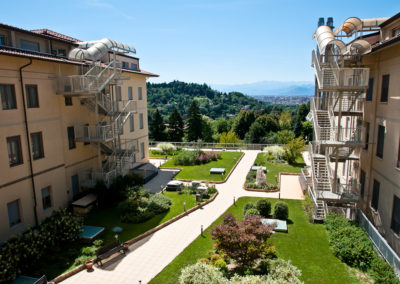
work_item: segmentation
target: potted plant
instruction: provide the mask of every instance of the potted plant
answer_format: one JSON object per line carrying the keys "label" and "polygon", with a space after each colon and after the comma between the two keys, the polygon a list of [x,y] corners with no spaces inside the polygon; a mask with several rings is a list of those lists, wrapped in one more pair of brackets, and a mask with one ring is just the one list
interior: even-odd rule
{"label": "potted plant", "polygon": [[86,264],[86,269],[89,271],[93,270],[93,261],[92,260],[88,260],[87,262],[86,260],[85,266]]}

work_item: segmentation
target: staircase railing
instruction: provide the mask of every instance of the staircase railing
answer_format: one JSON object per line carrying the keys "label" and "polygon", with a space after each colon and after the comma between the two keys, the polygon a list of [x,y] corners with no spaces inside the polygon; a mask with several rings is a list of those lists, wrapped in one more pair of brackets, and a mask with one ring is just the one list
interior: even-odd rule
{"label": "staircase railing", "polygon": [[86,141],[106,141],[114,139],[113,130],[112,125],[81,125],[75,127],[76,138],[77,140]]}

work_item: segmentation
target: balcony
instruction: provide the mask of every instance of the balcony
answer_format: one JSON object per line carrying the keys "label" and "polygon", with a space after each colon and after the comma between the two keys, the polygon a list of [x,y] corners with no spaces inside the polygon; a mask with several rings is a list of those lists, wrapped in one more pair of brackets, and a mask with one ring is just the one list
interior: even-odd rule
{"label": "balcony", "polygon": [[75,134],[76,138],[75,139],[76,141],[85,142],[107,142],[112,140],[115,139],[114,130],[113,126],[111,125],[81,125],[75,127]]}
{"label": "balcony", "polygon": [[116,169],[105,172],[107,171],[94,171],[91,169],[85,169],[83,170],[82,170],[78,173],[79,177],[80,185],[84,187],[91,188],[95,187],[98,181],[103,182],[106,186],[110,186],[117,175]]}
{"label": "balcony", "polygon": [[346,67],[342,68],[337,65],[336,60],[332,63],[322,63],[319,55],[318,57],[314,49],[312,55],[312,65],[315,70],[318,83],[318,88],[322,91],[360,91],[364,90],[368,88],[369,68],[352,68]]}

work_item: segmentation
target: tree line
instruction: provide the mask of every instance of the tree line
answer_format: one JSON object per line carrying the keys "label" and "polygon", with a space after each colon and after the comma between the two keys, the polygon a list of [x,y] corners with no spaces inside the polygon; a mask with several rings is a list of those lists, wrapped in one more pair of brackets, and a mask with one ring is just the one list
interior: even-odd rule
{"label": "tree line", "polygon": [[201,140],[205,142],[235,143],[241,140],[247,143],[285,144],[297,137],[301,137],[307,140],[312,140],[312,123],[305,119],[309,111],[309,104],[303,104],[298,106],[268,105],[262,109],[258,110],[241,110],[235,118],[230,119],[222,118],[213,119],[210,117],[202,115],[198,101],[199,100],[193,99],[187,111],[187,116],[185,121],[177,107],[173,107],[166,121],[158,108],[152,112],[149,126],[150,138],[156,141],[172,141],[176,142]]}

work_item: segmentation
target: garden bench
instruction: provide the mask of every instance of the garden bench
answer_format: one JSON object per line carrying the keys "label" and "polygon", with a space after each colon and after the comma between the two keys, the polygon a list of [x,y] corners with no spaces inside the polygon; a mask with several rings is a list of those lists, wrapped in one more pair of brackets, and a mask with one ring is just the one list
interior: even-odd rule
{"label": "garden bench", "polygon": [[225,168],[211,168],[210,170],[210,174],[225,174]]}
{"label": "garden bench", "polygon": [[122,252],[125,254],[124,246],[117,240],[114,241],[96,250],[96,257],[97,257],[95,261],[97,263],[99,262],[101,267],[103,265],[101,261],[109,257],[115,253],[118,252]]}

